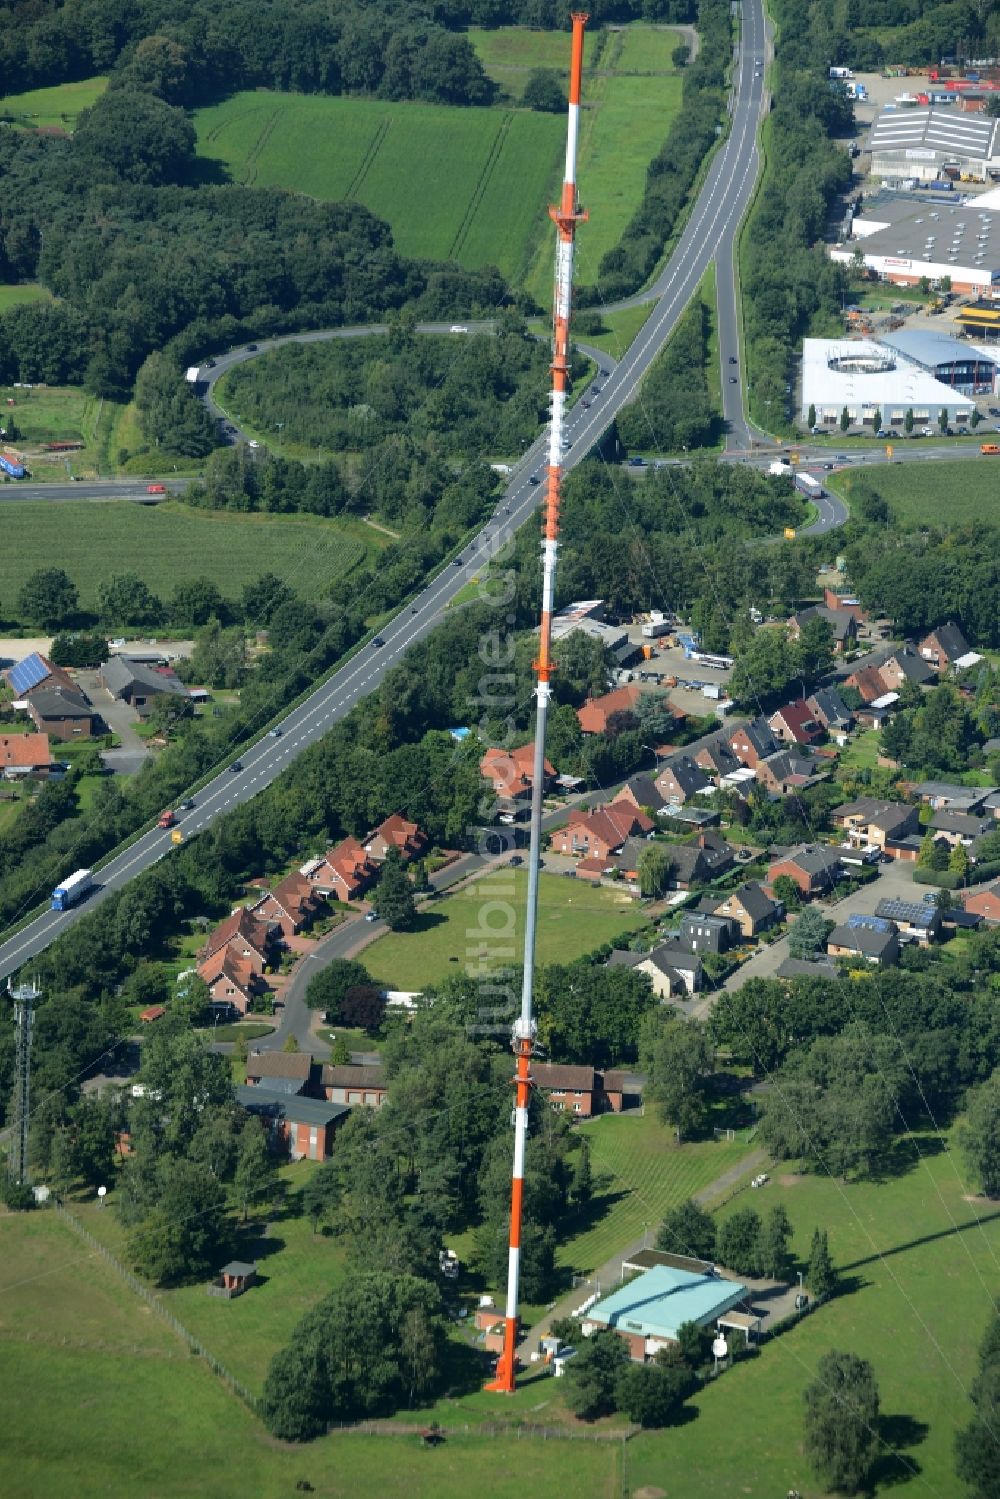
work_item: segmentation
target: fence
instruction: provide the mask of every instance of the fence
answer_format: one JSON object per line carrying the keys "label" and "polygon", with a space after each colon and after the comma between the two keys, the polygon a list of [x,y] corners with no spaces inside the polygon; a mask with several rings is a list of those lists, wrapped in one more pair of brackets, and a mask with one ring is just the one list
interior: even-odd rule
{"label": "fence", "polygon": [[211,1369],[254,1414],[258,1413],[258,1399],[189,1331],[163,1304],[150,1288],[124,1266],[104,1244],[99,1240],[70,1212],[60,1202],[54,1202],[55,1210],[80,1238],[104,1258],[126,1284],[182,1338],[193,1352],[203,1359]]}

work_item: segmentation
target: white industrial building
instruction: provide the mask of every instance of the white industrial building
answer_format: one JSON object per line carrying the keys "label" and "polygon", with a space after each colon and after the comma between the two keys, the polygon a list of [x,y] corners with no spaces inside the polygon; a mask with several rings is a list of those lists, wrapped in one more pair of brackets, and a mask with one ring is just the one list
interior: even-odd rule
{"label": "white industrial building", "polygon": [[941,410],[946,410],[949,424],[960,427],[967,425],[975,406],[971,400],[953,387],[943,382],[899,349],[871,340],[805,339],[803,346],[801,390],[801,421],[807,423],[810,408],[814,408],[816,425],[836,430],[845,407],[851,424],[876,429],[876,414],[883,429],[903,432],[908,411],[912,411],[915,429],[930,425],[936,428]]}
{"label": "white industrial building", "polygon": [[986,182],[993,171],[1000,171],[1000,121],[985,115],[967,113],[953,108],[916,107],[885,109],[877,117],[870,132],[868,147],[871,154],[871,174],[879,177],[932,181],[942,176],[948,167],[955,168],[964,178]]}
{"label": "white industrial building", "polygon": [[884,280],[899,285],[916,285],[924,276],[933,284],[948,276],[955,292],[991,295],[1000,293],[1000,212],[995,205],[996,194],[988,192],[981,199],[949,201],[941,196],[920,200],[912,196],[880,194],[865,204],[863,212],[853,217],[850,240],[830,248],[831,259],[849,264],[859,251],[867,268]]}

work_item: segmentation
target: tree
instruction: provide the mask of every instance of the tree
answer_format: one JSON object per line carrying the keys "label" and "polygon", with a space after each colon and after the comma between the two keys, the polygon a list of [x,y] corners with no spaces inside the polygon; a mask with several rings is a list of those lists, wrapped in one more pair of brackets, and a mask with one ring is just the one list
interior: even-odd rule
{"label": "tree", "polygon": [[378,1031],[384,1019],[386,1010],[386,999],[375,984],[355,985],[348,989],[339,1007],[338,1020],[347,1027],[362,1029],[370,1033]]}
{"label": "tree", "polygon": [[217,586],[211,579],[204,577],[193,577],[177,585],[170,601],[169,610],[171,622],[183,626],[205,626],[213,617],[223,623],[228,617],[229,610]]}
{"label": "tree", "polygon": [[78,610],[78,590],[65,571],[59,568],[38,569],[26,579],[18,594],[17,603],[19,615],[29,623],[45,629],[54,629],[66,623]]}
{"label": "tree", "polygon": [[873,1370],[869,1363],[852,1354],[833,1350],[819,1360],[816,1379],[805,1389],[805,1445],[807,1454],[815,1470],[828,1487],[852,1494],[864,1486],[880,1445],[878,1431],[879,1397]]}
{"label": "tree", "polygon": [[225,1239],[225,1191],[209,1168],[193,1161],[168,1159],[162,1163],[157,1176],[157,1202],[128,1237],[127,1243],[129,1258],[135,1267],[158,1284],[165,1285],[198,1278],[208,1272],[219,1254]]}
{"label": "tree", "polygon": [[53,664],[66,667],[84,667],[101,664],[108,659],[109,652],[108,643],[105,635],[101,633],[74,632],[57,636],[53,639],[48,655]]}
{"label": "tree", "polygon": [[941,408],[939,412],[938,421],[939,429],[942,434],[946,432],[949,424],[947,408]]}
{"label": "tree", "polygon": [[339,1014],[340,1006],[350,988],[371,983],[371,975],[362,963],[346,959],[334,959],[311,979],[306,989],[305,1001],[310,1008],[325,1011],[331,1020]]}
{"label": "tree", "polygon": [[381,919],[385,920],[391,930],[409,930],[416,920],[416,907],[412,887],[403,867],[398,852],[391,848],[386,856],[373,900],[374,908]]}
{"label": "tree", "polygon": [[614,1388],[615,1406],[628,1416],[629,1420],[647,1428],[662,1427],[668,1423],[679,1407],[696,1386],[688,1369],[657,1364],[634,1364],[630,1362],[622,1367],[617,1375]]}
{"label": "tree", "polygon": [[792,957],[807,960],[820,950],[825,948],[827,936],[833,925],[816,907],[810,907],[803,911],[797,918],[791,930],[789,938],[789,952]]}
{"label": "tree", "polygon": [[928,870],[934,867],[933,863],[936,841],[934,833],[929,830],[924,834],[916,860],[916,868]]}
{"label": "tree", "polygon": [[525,107],[542,112],[561,113],[566,107],[566,95],[560,75],[553,70],[541,68],[532,70],[525,85],[521,101]]}
{"label": "tree", "polygon": [[593,1180],[592,1173],[590,1144],[585,1135],[578,1138],[577,1148],[573,1155],[573,1174],[569,1190],[570,1202],[576,1211],[585,1210],[591,1201]]}
{"label": "tree", "polygon": [[1000,1368],[1000,1318],[993,1314],[979,1351],[979,1368],[970,1392],[973,1408],[973,1415],[968,1425],[958,1432],[955,1439],[957,1475],[968,1486],[974,1499],[996,1499],[1000,1492]]}
{"label": "tree", "polygon": [[162,603],[143,580],[134,572],[128,571],[112,575],[98,584],[97,591],[98,610],[102,619],[109,623],[140,625],[157,625],[162,621],[164,612]]}
{"label": "tree", "polygon": [[761,1222],[758,1214],[752,1208],[744,1208],[734,1212],[718,1226],[716,1256],[719,1263],[738,1274],[753,1275],[757,1273],[758,1253],[761,1230]]}
{"label": "tree", "polygon": [[814,404],[810,404],[807,415],[807,423],[810,429],[816,426],[816,409]]}
{"label": "tree", "polygon": [[1000,1067],[984,1083],[968,1093],[965,1122],[960,1131],[959,1141],[980,1189],[989,1197],[1000,1195]]}
{"label": "tree", "polygon": [[343,1184],[339,1164],[334,1161],[324,1161],[308,1178],[302,1189],[300,1200],[303,1212],[311,1220],[314,1234],[318,1231],[320,1223],[329,1220],[339,1206],[343,1196]]}
{"label": "tree", "polygon": [[787,1278],[791,1262],[789,1247],[792,1231],[785,1207],[777,1203],[768,1213],[761,1226],[757,1247],[757,1257],[758,1273],[776,1280],[783,1280]]}
{"label": "tree", "polygon": [[957,876],[961,885],[967,881],[969,867],[969,857],[965,845],[958,841],[949,853],[947,866],[948,872]]}
{"label": "tree", "polygon": [[842,410],[839,421],[840,428],[841,432],[845,433],[849,430],[851,423],[850,413],[846,405]]}
{"label": "tree", "polygon": [[638,858],[638,870],[641,895],[645,897],[660,897],[669,889],[675,865],[668,846],[649,841],[643,848]]}
{"label": "tree", "polygon": [[673,66],[679,70],[686,66],[690,58],[690,47],[683,43],[676,46],[671,53],[671,59]]}
{"label": "tree", "polygon": [[667,1213],[657,1233],[656,1248],[665,1251],[705,1260],[712,1260],[715,1254],[716,1226],[712,1215],[692,1200],[689,1199]]}
{"label": "tree", "polygon": [[[973,431],[978,427],[983,419],[979,409],[974,407],[970,419],[970,426]],[[1000,99],[990,101],[1000,104]]]}
{"label": "tree", "polygon": [[837,1284],[836,1272],[833,1266],[829,1251],[827,1232],[816,1227],[813,1236],[805,1282],[815,1298],[820,1299],[834,1294]]}
{"label": "tree", "polygon": [[659,1012],[652,1012],[642,1028],[642,1061],[648,1076],[647,1097],[655,1103],[662,1119],[673,1124],[679,1140],[698,1132],[704,1125],[708,1112],[707,1089],[714,1062],[712,1047],[705,1027],[697,1020],[666,1016]]}
{"label": "tree", "polygon": [[267,1135],[260,1119],[252,1117],[248,1120],[241,1133],[234,1177],[234,1189],[244,1222],[246,1221],[251,1202],[265,1202],[273,1189],[275,1181],[274,1164]]}
{"label": "tree", "polygon": [[873,413],[872,422],[872,430],[877,433],[883,429],[882,412],[880,408],[876,407]]}
{"label": "tree", "polygon": [[73,152],[85,177],[98,182],[107,182],[117,179],[153,186],[180,181],[193,163],[195,152],[195,130],[182,109],[170,106],[151,94],[134,89],[108,90],[95,104],[80,115],[73,137]]}
{"label": "tree", "polygon": [[331,1065],[336,1066],[347,1065],[351,1063],[352,1055],[349,1045],[343,1036],[338,1036],[334,1039],[331,1049],[329,1061]]}
{"label": "tree", "polygon": [[908,436],[912,433],[914,426],[914,414],[912,408],[908,408],[904,417],[904,430]]}
{"label": "tree", "polygon": [[566,1370],[566,1396],[569,1407],[580,1419],[591,1420],[613,1412],[616,1407],[617,1381],[621,1373],[630,1363],[628,1348],[623,1340],[616,1332],[609,1330],[595,1333],[579,1349],[576,1357],[568,1363]]}
{"label": "tree", "polygon": [[801,893],[799,887],[791,877],[783,874],[778,876],[774,881],[772,887],[774,898],[785,906],[786,911],[793,911],[799,908]]}

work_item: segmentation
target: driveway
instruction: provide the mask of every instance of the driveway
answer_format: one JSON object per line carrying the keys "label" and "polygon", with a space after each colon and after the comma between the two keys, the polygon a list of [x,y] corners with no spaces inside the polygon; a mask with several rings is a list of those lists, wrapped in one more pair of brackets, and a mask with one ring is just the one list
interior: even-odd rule
{"label": "driveway", "polygon": [[152,754],[147,745],[135,730],[136,716],[133,709],[102,686],[95,671],[81,671],[76,674],[76,680],[101,715],[111,732],[121,740],[120,748],[102,752],[102,760],[106,767],[118,774],[135,774]]}

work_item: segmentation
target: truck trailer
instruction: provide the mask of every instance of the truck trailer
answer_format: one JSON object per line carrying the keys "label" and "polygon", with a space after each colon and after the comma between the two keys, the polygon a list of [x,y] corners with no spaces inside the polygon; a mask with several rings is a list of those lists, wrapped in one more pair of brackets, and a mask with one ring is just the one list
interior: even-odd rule
{"label": "truck trailer", "polygon": [[67,910],[85,896],[94,886],[92,870],[84,868],[75,872],[53,890],[51,900],[51,909],[59,911]]}
{"label": "truck trailer", "polygon": [[821,483],[811,475],[801,472],[795,475],[794,485],[802,494],[811,499],[818,499],[824,495],[825,491]]}

